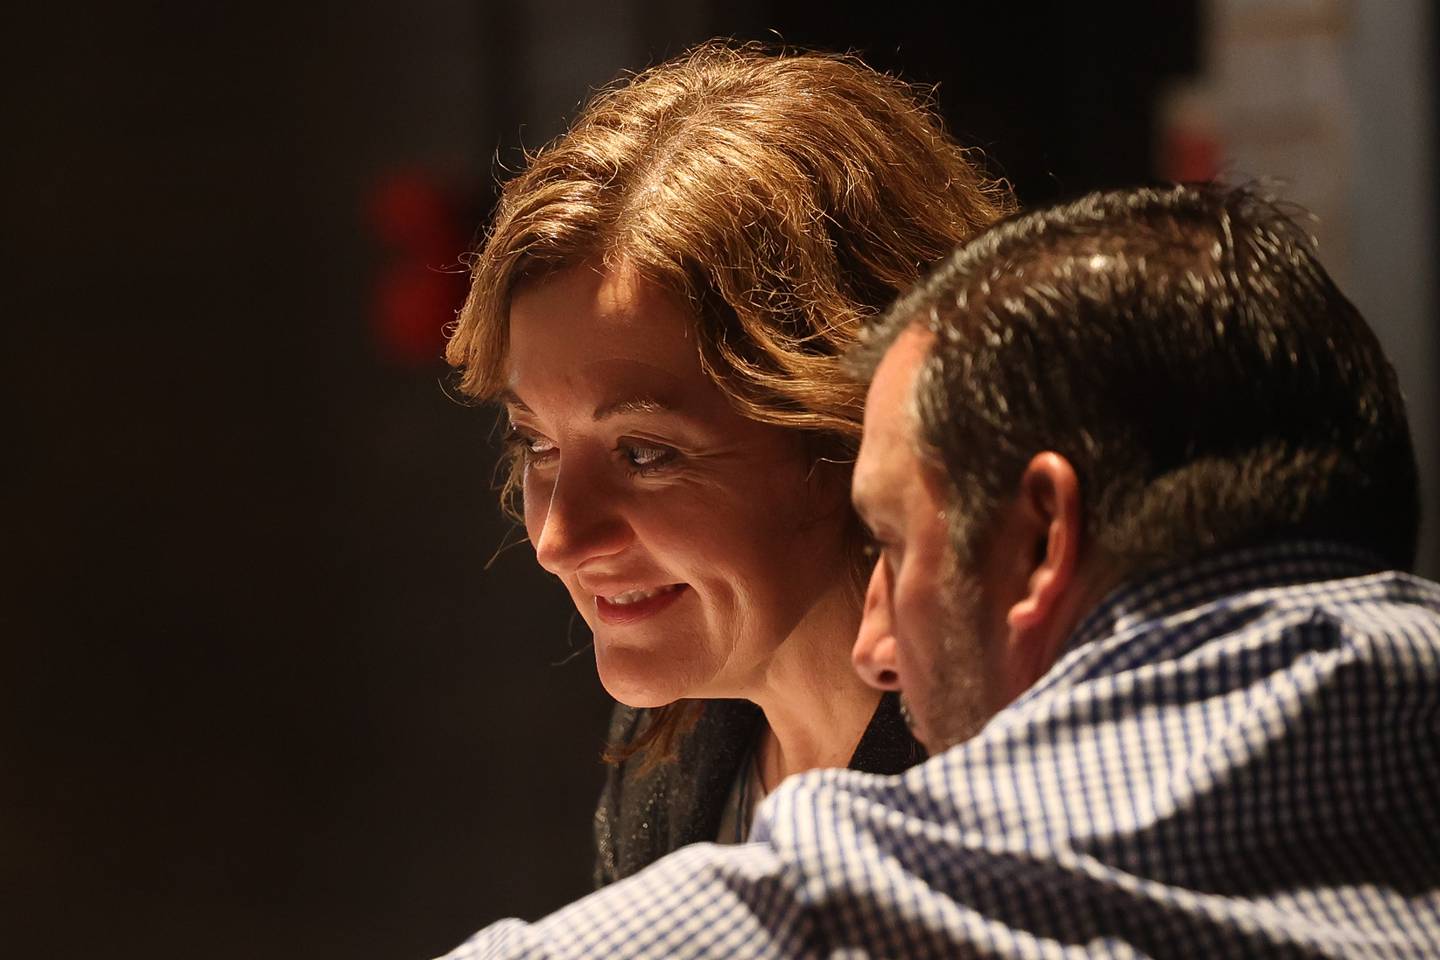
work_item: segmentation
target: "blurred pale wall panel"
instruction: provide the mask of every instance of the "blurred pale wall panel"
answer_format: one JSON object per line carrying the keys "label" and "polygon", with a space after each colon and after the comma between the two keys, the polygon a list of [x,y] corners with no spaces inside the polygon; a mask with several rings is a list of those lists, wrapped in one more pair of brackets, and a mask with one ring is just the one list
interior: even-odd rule
{"label": "blurred pale wall panel", "polygon": [[1353,273],[1348,292],[1377,330],[1395,364],[1407,399],[1421,469],[1423,505],[1421,570],[1432,577],[1440,576],[1440,321],[1437,317],[1437,195],[1434,18],[1438,15],[1433,0],[1356,0],[1349,6],[1353,24],[1348,47],[1347,77],[1354,105],[1355,129],[1352,141],[1350,207]]}

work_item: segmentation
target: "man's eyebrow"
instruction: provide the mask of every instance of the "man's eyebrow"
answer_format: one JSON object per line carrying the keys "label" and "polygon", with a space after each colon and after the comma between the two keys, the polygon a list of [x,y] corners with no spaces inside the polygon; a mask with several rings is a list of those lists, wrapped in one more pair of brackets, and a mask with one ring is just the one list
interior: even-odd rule
{"label": "man's eyebrow", "polygon": [[870,487],[868,485],[852,489],[851,503],[854,511],[862,523],[868,530],[872,529],[870,516],[874,509],[872,501],[873,497]]}
{"label": "man's eyebrow", "polygon": [[874,537],[880,529],[890,528],[898,522],[903,513],[899,493],[881,478],[872,474],[866,476],[861,485],[852,487],[851,496],[852,508],[866,530]]}

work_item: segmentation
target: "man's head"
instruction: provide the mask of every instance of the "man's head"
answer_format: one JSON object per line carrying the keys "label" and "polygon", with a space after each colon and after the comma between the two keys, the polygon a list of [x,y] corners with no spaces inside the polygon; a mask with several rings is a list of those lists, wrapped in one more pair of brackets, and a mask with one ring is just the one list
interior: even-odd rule
{"label": "man's head", "polygon": [[[903,689],[926,745],[937,750],[967,737],[1050,667],[1079,619],[1123,576],[1206,552],[1284,537],[1329,538],[1368,548],[1393,567],[1412,564],[1419,507],[1413,451],[1395,378],[1372,333],[1315,259],[1312,242],[1272,203],[1240,189],[1177,187],[1102,193],[1004,222],[966,245],[876,325],[854,362],[873,377],[854,489],[857,505],[879,537],[884,557],[872,582],[870,616],[856,649],[857,668],[876,686]],[[883,607],[886,630],[873,620]]]}

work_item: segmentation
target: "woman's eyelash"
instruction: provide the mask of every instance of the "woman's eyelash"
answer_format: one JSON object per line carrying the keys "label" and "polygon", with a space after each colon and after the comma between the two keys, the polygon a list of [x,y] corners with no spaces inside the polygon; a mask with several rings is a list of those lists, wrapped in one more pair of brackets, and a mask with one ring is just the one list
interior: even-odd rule
{"label": "woman's eyelash", "polygon": [[528,461],[536,457],[542,456],[555,450],[553,442],[535,434],[520,429],[512,425],[506,432],[504,439],[504,444],[508,452],[521,457]]}
{"label": "woman's eyelash", "polygon": [[646,475],[671,465],[678,458],[678,452],[672,448],[659,445],[631,442],[621,442],[617,447],[617,452],[633,474]]}

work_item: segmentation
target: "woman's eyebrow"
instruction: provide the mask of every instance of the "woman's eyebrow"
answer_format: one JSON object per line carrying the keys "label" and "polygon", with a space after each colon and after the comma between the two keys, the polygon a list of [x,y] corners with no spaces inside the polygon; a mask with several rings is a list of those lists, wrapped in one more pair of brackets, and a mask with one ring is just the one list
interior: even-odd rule
{"label": "woman's eyebrow", "polygon": [[[600,421],[617,416],[639,414],[653,414],[679,411],[679,406],[659,396],[646,394],[621,398],[605,402],[596,408],[592,415],[593,420]],[[533,410],[513,390],[507,389],[496,395],[495,401],[511,411],[533,415]]]}
{"label": "woman's eyebrow", "polygon": [[528,414],[534,414],[531,409],[513,390],[507,389],[496,395],[495,401],[509,410],[522,412]]}
{"label": "woman's eyebrow", "polygon": [[593,414],[593,419],[598,422],[616,416],[638,414],[653,414],[676,411],[676,405],[663,399],[648,394],[609,401],[598,406]]}

